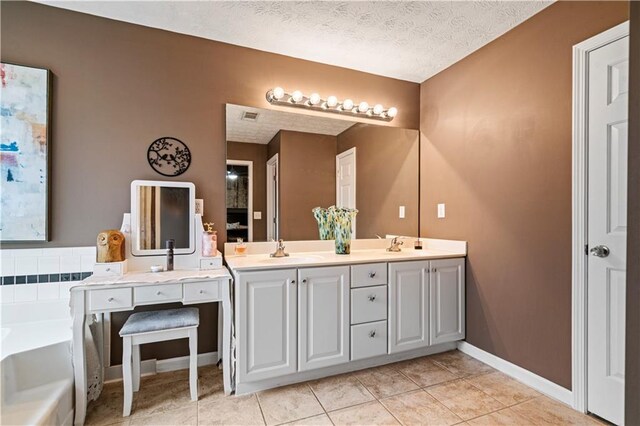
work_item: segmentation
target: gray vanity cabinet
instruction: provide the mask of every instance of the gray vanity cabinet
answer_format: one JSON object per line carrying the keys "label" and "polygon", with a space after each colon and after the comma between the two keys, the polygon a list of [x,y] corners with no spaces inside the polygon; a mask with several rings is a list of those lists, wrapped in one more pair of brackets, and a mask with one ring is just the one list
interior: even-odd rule
{"label": "gray vanity cabinet", "polygon": [[389,353],[395,353],[424,347],[429,345],[429,279],[430,261],[412,261],[406,262],[389,263]]}
{"label": "gray vanity cabinet", "polygon": [[430,262],[430,341],[431,345],[464,339],[465,335],[465,259],[451,259],[434,260]]}
{"label": "gray vanity cabinet", "polygon": [[341,364],[349,361],[349,309],[350,275],[348,266],[303,268],[298,270],[298,344],[299,371],[303,371]]}
{"label": "gray vanity cabinet", "polygon": [[238,381],[254,381],[286,375],[297,371],[297,296],[296,269],[250,272],[239,274],[238,298],[240,319],[237,323],[239,360]]}

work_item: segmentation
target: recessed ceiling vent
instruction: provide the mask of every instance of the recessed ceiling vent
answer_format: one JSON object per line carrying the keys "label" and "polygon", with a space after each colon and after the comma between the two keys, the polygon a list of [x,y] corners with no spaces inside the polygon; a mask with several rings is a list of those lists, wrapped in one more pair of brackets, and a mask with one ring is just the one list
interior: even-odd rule
{"label": "recessed ceiling vent", "polygon": [[257,112],[243,111],[242,118],[242,120],[255,122],[256,120],[257,122],[258,116],[259,115]]}

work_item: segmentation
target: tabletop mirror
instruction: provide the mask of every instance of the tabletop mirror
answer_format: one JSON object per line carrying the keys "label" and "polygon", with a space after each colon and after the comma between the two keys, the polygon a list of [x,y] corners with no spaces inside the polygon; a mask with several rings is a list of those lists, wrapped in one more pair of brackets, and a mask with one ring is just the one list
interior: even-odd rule
{"label": "tabletop mirror", "polygon": [[195,202],[195,185],[187,182],[173,182],[136,180],[131,183],[131,251],[134,256],[146,256],[162,254],[166,253],[166,241],[172,238],[175,242],[174,254],[192,254],[195,250],[194,224]]}
{"label": "tabletop mirror", "polygon": [[386,234],[405,235],[418,235],[419,165],[419,131],[366,123],[331,117],[226,104],[227,172],[226,176],[227,240],[233,242],[241,238],[245,241],[296,240],[318,240],[319,236],[317,223],[312,213],[314,207],[328,207],[333,205],[358,209],[354,227],[355,238],[375,238]]}

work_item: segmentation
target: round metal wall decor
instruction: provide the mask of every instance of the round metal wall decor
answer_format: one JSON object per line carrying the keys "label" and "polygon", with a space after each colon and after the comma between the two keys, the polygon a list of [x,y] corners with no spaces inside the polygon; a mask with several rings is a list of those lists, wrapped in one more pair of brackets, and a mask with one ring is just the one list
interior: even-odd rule
{"label": "round metal wall decor", "polygon": [[191,161],[191,153],[187,146],[181,141],[172,137],[163,137],[154,141],[148,148],[147,157],[149,164],[155,171],[164,176],[177,176],[182,174],[189,168]]}

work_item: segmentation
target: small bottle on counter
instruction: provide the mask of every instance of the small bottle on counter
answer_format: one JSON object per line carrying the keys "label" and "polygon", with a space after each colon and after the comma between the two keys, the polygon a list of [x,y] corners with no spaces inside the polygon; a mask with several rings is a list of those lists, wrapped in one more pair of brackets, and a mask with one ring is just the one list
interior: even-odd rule
{"label": "small bottle on counter", "polygon": [[423,247],[420,238],[419,238],[415,240],[414,245],[414,249],[417,250],[422,250]]}
{"label": "small bottle on counter", "polygon": [[166,240],[166,271],[172,271],[174,268],[174,254],[175,240],[173,239],[170,239]]}
{"label": "small bottle on counter", "polygon": [[238,238],[236,243],[234,252],[236,256],[245,256],[247,251],[247,247],[242,238]]}
{"label": "small bottle on counter", "polygon": [[202,235],[202,257],[213,257],[217,255],[217,233],[213,229],[214,223],[203,223],[207,228]]}

